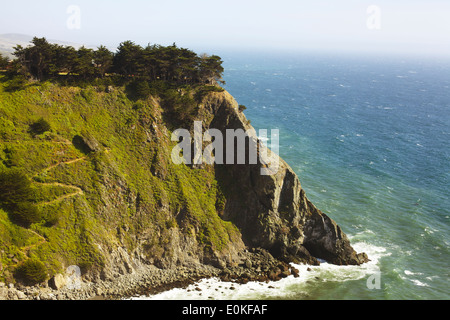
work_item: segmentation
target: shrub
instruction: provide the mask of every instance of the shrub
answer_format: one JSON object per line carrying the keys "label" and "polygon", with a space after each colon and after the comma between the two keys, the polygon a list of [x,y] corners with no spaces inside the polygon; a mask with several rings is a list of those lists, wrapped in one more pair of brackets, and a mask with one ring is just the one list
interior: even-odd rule
{"label": "shrub", "polygon": [[31,182],[23,172],[17,169],[8,169],[0,172],[0,205],[7,207],[12,207],[24,201],[27,201],[31,198],[33,190],[31,187]]}
{"label": "shrub", "polygon": [[39,120],[34,123],[30,125],[29,131],[31,134],[38,135],[50,130],[51,128],[50,124],[45,120],[46,119],[41,118]]}
{"label": "shrub", "polygon": [[195,98],[198,103],[200,103],[202,100],[208,93],[213,92],[222,92],[225,90],[221,87],[208,85],[205,85],[199,88],[195,94]]}
{"label": "shrub", "polygon": [[21,202],[16,205],[10,209],[10,216],[13,221],[18,224],[23,225],[27,227],[34,223],[40,222],[42,218],[42,214],[34,204],[30,202]]}
{"label": "shrub", "polygon": [[5,91],[8,92],[13,92],[17,91],[22,90],[24,89],[27,83],[26,78],[20,75],[16,75],[18,76],[14,76],[5,87]]}
{"label": "shrub", "polygon": [[148,82],[144,79],[135,79],[127,85],[126,89],[128,96],[131,100],[146,99],[151,95],[152,91],[150,87]]}
{"label": "shrub", "polygon": [[22,263],[16,270],[16,277],[24,281],[26,284],[33,285],[40,283],[46,280],[47,276],[47,271],[45,265],[40,261],[36,259],[29,259]]}
{"label": "shrub", "polygon": [[151,94],[153,95],[160,96],[164,94],[170,87],[170,85],[168,82],[161,80],[154,80],[156,81],[151,81],[149,84]]}
{"label": "shrub", "polygon": [[10,217],[13,222],[22,225],[26,227],[32,224],[40,221],[42,217],[40,212],[36,206],[31,202],[32,196],[34,192],[31,186],[31,183],[25,174],[17,169],[9,169],[0,172],[0,205],[8,212]]}
{"label": "shrub", "polygon": [[84,98],[88,103],[91,103],[93,99],[95,94],[93,90],[94,89],[88,88],[80,91],[80,96]]}
{"label": "shrub", "polygon": [[242,112],[245,110],[246,110],[246,106],[244,105],[239,105],[239,111]]}
{"label": "shrub", "polygon": [[143,80],[144,81],[139,81],[137,82],[135,87],[136,93],[139,98],[146,99],[151,93],[150,87],[147,81]]}
{"label": "shrub", "polygon": [[133,110],[139,110],[145,107],[144,103],[141,101],[136,101],[133,105]]}
{"label": "shrub", "polygon": [[176,127],[189,127],[192,123],[197,112],[198,106],[196,102],[189,92],[184,94],[174,89],[169,89],[164,93],[163,98],[161,104],[164,110],[164,114],[168,122]]}

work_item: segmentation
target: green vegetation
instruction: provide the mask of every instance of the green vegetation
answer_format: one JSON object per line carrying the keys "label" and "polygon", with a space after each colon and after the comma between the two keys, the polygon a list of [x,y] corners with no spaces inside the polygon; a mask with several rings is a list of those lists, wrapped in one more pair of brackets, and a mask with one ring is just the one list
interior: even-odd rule
{"label": "green vegetation", "polygon": [[22,202],[17,204],[14,208],[11,209],[11,219],[12,221],[24,226],[28,226],[32,224],[40,221],[42,217],[41,214],[35,205],[29,202]]}
{"label": "green vegetation", "polygon": [[39,210],[36,207],[31,201],[33,193],[30,180],[26,176],[24,173],[16,169],[11,169],[7,170],[0,171],[0,206],[9,213],[11,221],[26,227],[32,224],[40,221],[41,217]]}
{"label": "green vegetation", "polygon": [[30,180],[27,178],[25,174],[17,169],[10,169],[8,170],[4,170],[0,172],[0,203],[4,206],[9,207],[13,207],[22,202],[23,201],[28,201],[31,197],[32,193],[31,184]]}
{"label": "green vegetation", "polygon": [[0,52],[0,70],[2,70],[6,69],[9,64],[9,60],[6,56],[5,58]]}
{"label": "green vegetation", "polygon": [[29,132],[35,135],[39,135],[44,133],[50,130],[51,128],[50,124],[45,120],[46,119],[41,118],[39,120],[30,125]]}
{"label": "green vegetation", "polygon": [[206,95],[212,92],[223,92],[224,90],[223,88],[212,85],[205,85],[207,86],[202,86],[202,87],[198,89],[195,95],[195,100],[198,102],[196,103],[200,103]]}
{"label": "green vegetation", "polygon": [[47,276],[46,268],[44,264],[40,261],[35,259],[29,259],[22,263],[16,270],[16,277],[22,279],[26,283],[30,285],[38,284],[46,280]]}
{"label": "green vegetation", "polygon": [[25,48],[19,45],[15,49],[14,55],[18,58],[14,64],[13,73],[19,74],[41,80],[57,77],[60,74],[75,75],[84,79],[92,79],[98,77],[103,77],[108,73],[112,73],[126,77],[137,77],[152,81],[163,80],[179,85],[196,84],[214,84],[222,79],[223,68],[221,58],[215,55],[210,56],[206,55],[199,56],[189,49],[179,48],[174,44],[170,46],[149,45],[144,48],[131,41],[122,42],[114,54],[102,45],[95,50],[82,47],[77,50],[73,48],[50,43],[44,38],[35,38],[31,41],[32,45]]}
{"label": "green vegetation", "polygon": [[[50,277],[72,264],[80,266],[83,272],[99,272],[105,264],[105,252],[120,245],[131,253],[138,246],[144,247],[147,258],[155,263],[172,255],[171,231],[176,230],[197,240],[200,246],[223,251],[239,233],[234,225],[221,219],[218,213],[224,208],[224,197],[215,179],[214,167],[198,170],[183,165],[177,166],[170,161],[170,151],[174,144],[170,139],[170,130],[182,124],[188,127],[198,115],[202,99],[211,92],[221,92],[222,88],[201,82],[189,84],[193,79],[180,78],[176,68],[165,72],[164,79],[153,80],[148,73],[133,77],[126,75],[110,75],[115,55],[108,59],[105,49],[101,55],[97,50],[92,52],[95,60],[103,56],[103,70],[98,64],[94,65],[95,72],[72,75],[76,81],[69,81],[69,76],[56,74],[68,70],[43,63],[26,70],[49,80],[28,81],[26,76],[0,75],[0,266],[0,281],[23,281],[33,283],[41,281],[44,273]],[[33,262],[32,272],[23,267]],[[85,49],[80,58],[91,55]],[[142,240],[141,235],[147,235],[148,239]],[[45,42],[37,42],[41,46],[46,46]],[[169,51],[176,51],[173,46]]]}

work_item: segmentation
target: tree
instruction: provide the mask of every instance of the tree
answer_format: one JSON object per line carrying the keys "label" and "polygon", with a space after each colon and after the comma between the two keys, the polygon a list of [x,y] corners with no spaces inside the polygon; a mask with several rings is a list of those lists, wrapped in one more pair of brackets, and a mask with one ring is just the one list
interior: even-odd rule
{"label": "tree", "polygon": [[198,81],[199,62],[200,60],[196,53],[188,49],[182,48],[181,47],[178,62],[178,71],[177,78],[178,76],[178,81],[186,84]]}
{"label": "tree", "polygon": [[94,76],[96,72],[94,64],[94,53],[92,49],[85,48],[83,45],[82,47],[78,49],[77,53],[77,57],[74,62],[73,71],[73,73],[75,73],[79,75],[84,78],[89,78]]}
{"label": "tree", "polygon": [[76,49],[70,46],[62,47],[64,46],[55,46],[55,53],[53,57],[56,68],[58,73],[60,72],[69,74],[73,73],[77,62],[78,57],[78,53]]}
{"label": "tree", "polygon": [[2,70],[6,69],[6,68],[9,64],[9,60],[8,58],[4,56],[0,53],[0,70]]}
{"label": "tree", "polygon": [[[62,72],[70,74],[76,74],[84,78],[99,77],[104,77],[107,72],[113,72],[128,77],[139,77],[146,81],[151,80],[157,80],[169,82],[176,85],[201,84],[212,84],[223,83],[222,78],[224,70],[221,58],[216,55],[205,55],[199,56],[194,52],[185,48],[178,48],[174,42],[171,46],[148,45],[144,48],[131,41],[122,42],[114,54],[102,45],[95,50],[82,47],[76,51],[73,47],[63,47],[59,45],[48,43],[46,38],[35,38],[31,42],[33,46],[28,47],[16,46],[14,54],[18,59],[13,68],[17,73],[42,80],[47,77],[55,76]],[[144,91],[148,91],[145,86]]]}
{"label": "tree", "polygon": [[104,46],[101,46],[97,48],[97,49],[94,53],[94,63],[97,70],[97,74],[101,76],[103,78],[105,75],[111,68],[113,64],[113,55],[111,51],[109,50]]}
{"label": "tree", "polygon": [[143,61],[143,48],[131,41],[125,41],[120,44],[117,52],[113,60],[115,72],[126,76],[141,75],[144,68]]}
{"label": "tree", "polygon": [[202,82],[205,83],[214,84],[218,82],[225,83],[222,79],[222,75],[224,71],[222,64],[223,62],[219,56],[215,55],[210,56],[204,55],[201,57],[200,68],[200,77]]}
{"label": "tree", "polygon": [[20,62],[26,69],[27,73],[41,81],[45,77],[54,74],[57,70],[56,60],[54,58],[57,46],[58,45],[49,44],[45,38],[40,38],[34,37],[31,43],[35,46],[32,46],[25,48],[19,45],[13,49],[15,49],[14,55],[18,58]]}

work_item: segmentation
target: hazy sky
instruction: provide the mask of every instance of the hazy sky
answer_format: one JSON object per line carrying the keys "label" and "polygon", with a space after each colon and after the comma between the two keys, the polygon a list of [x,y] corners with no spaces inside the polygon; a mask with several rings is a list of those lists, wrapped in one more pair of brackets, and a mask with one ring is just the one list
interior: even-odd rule
{"label": "hazy sky", "polygon": [[175,42],[180,46],[196,49],[275,49],[289,50],[316,49],[372,51],[394,51],[425,52],[450,55],[450,0],[444,0],[290,0],[226,0],[221,1],[207,0],[167,0],[163,1],[133,0],[124,1],[114,0],[53,0],[25,1],[15,0],[2,4],[2,16],[0,20],[0,33],[21,33],[91,45],[103,44],[115,47],[122,41],[129,39],[143,45],[149,42],[167,45]]}

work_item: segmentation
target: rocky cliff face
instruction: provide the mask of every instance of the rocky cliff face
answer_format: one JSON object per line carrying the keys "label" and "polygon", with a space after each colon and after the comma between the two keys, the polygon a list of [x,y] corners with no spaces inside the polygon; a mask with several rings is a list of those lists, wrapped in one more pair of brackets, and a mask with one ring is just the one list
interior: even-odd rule
{"label": "rocky cliff face", "polygon": [[[240,165],[216,165],[216,177],[226,196],[226,204],[222,214],[222,218],[233,222],[239,227],[245,244],[250,247],[260,247],[268,250],[273,256],[288,262],[300,262],[310,264],[318,264],[317,258],[339,265],[358,265],[368,261],[368,256],[364,253],[357,254],[351,246],[347,237],[335,221],[319,210],[308,200],[297,176],[291,168],[280,158],[272,152],[271,157],[276,157],[279,165],[278,171],[272,175],[261,175],[261,168],[265,167],[264,163]],[[244,114],[239,112],[237,103],[227,92],[211,94],[205,101],[204,107],[213,117],[207,127],[217,128],[223,132],[227,129],[241,129],[249,133],[249,139],[258,139]],[[261,148],[260,152],[270,152]],[[249,148],[247,143],[247,153]]]}
{"label": "rocky cliff face", "polygon": [[[272,153],[279,165],[277,172],[272,175],[261,175],[261,168],[265,167],[263,163],[251,164],[225,164],[192,166],[191,171],[198,172],[209,171],[224,199],[220,206],[216,206],[217,214],[222,220],[227,221],[238,227],[239,232],[229,236],[229,241],[220,248],[216,245],[206,245],[199,240],[200,229],[197,222],[192,223],[192,208],[184,207],[174,210],[175,204],[170,201],[161,201],[158,210],[168,219],[175,218],[178,227],[166,229],[152,225],[138,234],[126,230],[127,236],[134,238],[134,252],[129,254],[120,248],[103,253],[107,261],[102,273],[102,278],[125,273],[138,268],[141,263],[154,264],[161,268],[169,268],[179,265],[207,264],[221,269],[236,266],[245,262],[247,254],[243,254],[245,248],[261,248],[267,250],[276,258],[283,261],[317,265],[319,258],[338,265],[358,265],[368,261],[366,253],[356,253],[345,234],[333,220],[319,210],[308,200],[297,176],[285,161]],[[200,105],[197,119],[202,121],[204,131],[211,128],[218,129],[225,135],[227,129],[242,129],[250,134],[250,139],[258,139],[244,114],[238,110],[238,104],[228,92],[208,93]],[[162,143],[157,161],[151,168],[159,168],[153,173],[158,179],[167,180],[171,166],[169,153],[168,134],[164,124],[158,121],[151,124],[150,136]],[[137,215],[147,216],[150,209],[139,205],[138,196],[128,196],[123,205],[137,207]],[[114,190],[104,192],[103,199],[119,199]],[[111,211],[119,205],[110,205],[104,211]],[[116,190],[117,183],[105,184]],[[209,232],[208,237],[214,238],[218,235]],[[271,152],[268,150],[259,150],[259,152]],[[121,194],[128,194],[125,189]]]}
{"label": "rocky cliff face", "polygon": [[[368,260],[367,255],[354,252],[347,237],[335,222],[319,210],[308,200],[294,171],[278,155],[272,154],[280,166],[274,175],[261,175],[261,169],[266,167],[264,163],[249,164],[185,166],[172,163],[170,154],[173,146],[169,129],[175,125],[165,118],[161,98],[151,97],[138,103],[129,99],[124,88],[119,87],[105,91],[96,87],[80,88],[49,84],[31,85],[14,92],[4,91],[0,82],[0,108],[5,122],[0,129],[0,172],[19,169],[26,173],[36,195],[32,201],[43,218],[29,227],[15,224],[6,208],[0,206],[0,282],[14,282],[14,270],[32,257],[45,265],[48,279],[74,265],[79,266],[85,281],[108,281],[150,266],[166,270],[183,266],[192,269],[207,265],[224,270],[238,266],[258,264],[256,256],[264,249],[283,262],[319,263],[317,259],[323,259],[335,264],[361,264]],[[249,139],[258,140],[255,133],[233,97],[225,91],[207,93],[196,110],[195,120],[202,121],[203,129],[214,128],[224,132],[228,129],[242,129],[249,132]],[[39,135],[28,135],[29,125],[37,120],[36,115],[44,116],[52,129]],[[262,147],[260,153],[271,152]]]}

